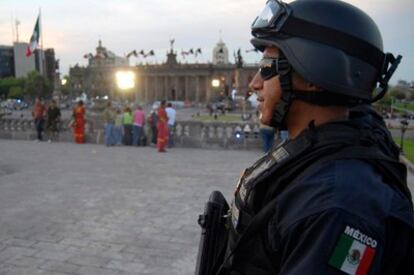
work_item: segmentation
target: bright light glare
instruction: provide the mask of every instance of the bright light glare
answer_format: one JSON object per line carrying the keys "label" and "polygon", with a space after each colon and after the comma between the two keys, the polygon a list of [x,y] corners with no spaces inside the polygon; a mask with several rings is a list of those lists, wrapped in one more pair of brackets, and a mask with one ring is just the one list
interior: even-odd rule
{"label": "bright light glare", "polygon": [[68,79],[65,78],[61,79],[61,83],[62,85],[66,85],[67,81],[67,80]]}
{"label": "bright light glare", "polygon": [[211,83],[213,87],[215,87],[216,88],[220,86],[220,81],[217,79],[213,79]]}
{"label": "bright light glare", "polygon": [[123,90],[130,89],[135,87],[135,74],[131,71],[117,71],[115,75],[118,88]]}

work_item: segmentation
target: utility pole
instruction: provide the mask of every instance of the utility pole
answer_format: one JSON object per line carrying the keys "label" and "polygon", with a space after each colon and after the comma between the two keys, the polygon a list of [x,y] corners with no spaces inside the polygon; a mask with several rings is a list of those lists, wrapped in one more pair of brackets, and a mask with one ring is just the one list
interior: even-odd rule
{"label": "utility pole", "polygon": [[19,42],[19,28],[18,30],[20,23],[20,21],[19,20],[15,20],[16,35],[16,42]]}

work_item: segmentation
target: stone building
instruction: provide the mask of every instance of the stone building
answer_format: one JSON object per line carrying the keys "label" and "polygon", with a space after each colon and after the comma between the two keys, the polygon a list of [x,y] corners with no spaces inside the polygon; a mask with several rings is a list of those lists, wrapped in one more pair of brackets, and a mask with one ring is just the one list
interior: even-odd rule
{"label": "stone building", "polygon": [[[221,38],[213,52],[213,62],[201,64],[196,63],[186,64],[177,62],[177,52],[173,49],[173,40],[170,49],[167,53],[166,60],[163,64],[149,64],[133,66],[128,66],[128,61],[121,63],[123,57],[117,57],[105,49],[100,42],[95,54],[90,54],[86,57],[90,60],[85,68],[77,65],[69,69],[69,85],[75,95],[84,92],[91,97],[107,95],[112,98],[128,98],[134,101],[144,102],[148,103],[154,101],[164,99],[168,100],[187,101],[198,103],[204,103],[214,100],[221,96],[229,96],[232,89],[236,89],[238,94],[244,96],[248,89],[248,84],[258,69],[257,65],[243,64],[239,50],[238,65],[229,62],[228,50]],[[135,87],[126,91],[118,90],[114,74],[119,71],[132,71],[135,76]],[[219,85],[211,85],[214,79]]]}

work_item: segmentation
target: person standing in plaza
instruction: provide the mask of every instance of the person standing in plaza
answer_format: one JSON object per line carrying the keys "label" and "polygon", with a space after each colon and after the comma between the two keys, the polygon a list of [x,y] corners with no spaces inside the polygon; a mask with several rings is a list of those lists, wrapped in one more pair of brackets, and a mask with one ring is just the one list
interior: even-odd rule
{"label": "person standing in plaza", "polygon": [[132,131],[133,117],[132,112],[130,107],[126,107],[124,110],[123,117],[123,144],[128,146],[131,145],[132,145]]}
{"label": "person standing in plaza", "polygon": [[158,109],[157,133],[157,146],[158,152],[166,152],[165,148],[168,143],[168,116],[165,109],[166,105],[166,101],[162,100],[160,105]]}
{"label": "person standing in plaza", "polygon": [[76,107],[74,108],[73,113],[73,125],[74,141],[79,144],[81,144],[85,143],[85,116],[86,110],[84,106],[83,100],[79,100]]}
{"label": "person standing in plaza", "polygon": [[117,109],[116,112],[116,116],[115,120],[114,131],[115,145],[120,145],[122,144],[123,130],[123,115],[120,109]]}
{"label": "person standing in plaza", "polygon": [[151,132],[151,144],[153,144],[155,146],[157,143],[157,127],[158,117],[157,110],[156,108],[152,108],[150,114],[148,118],[148,122],[150,126]]}
{"label": "person standing in plaza", "polygon": [[59,125],[61,117],[61,113],[60,109],[57,105],[56,101],[55,100],[51,100],[47,110],[47,114],[46,127],[48,134],[48,142],[50,142],[55,139],[57,138],[58,133],[59,129]]}
{"label": "person standing in plaza", "polygon": [[274,142],[275,130],[274,128],[266,125],[262,123],[260,123],[260,135],[262,139],[263,143],[263,151],[266,153],[270,151],[273,146]]}
{"label": "person standing in plaza", "polygon": [[174,130],[176,119],[176,110],[172,107],[172,103],[170,102],[167,103],[167,108],[165,109],[168,117],[168,129],[169,133],[168,146],[170,149],[174,144]]}
{"label": "person standing in plaza", "polygon": [[140,105],[137,105],[137,107],[134,113],[133,122],[133,144],[134,146],[138,146],[141,145],[141,138],[144,133],[145,115],[145,114]]}
{"label": "person standing in plaza", "polygon": [[36,97],[34,106],[32,111],[32,115],[34,119],[35,128],[37,133],[37,141],[42,141],[43,137],[42,135],[44,124],[44,117],[46,109],[40,97]]}
{"label": "person standing in plaza", "polygon": [[108,101],[107,105],[103,113],[104,127],[105,145],[108,146],[112,146],[116,144],[116,136],[114,126],[116,117],[116,113],[113,107],[112,106],[111,101]]}

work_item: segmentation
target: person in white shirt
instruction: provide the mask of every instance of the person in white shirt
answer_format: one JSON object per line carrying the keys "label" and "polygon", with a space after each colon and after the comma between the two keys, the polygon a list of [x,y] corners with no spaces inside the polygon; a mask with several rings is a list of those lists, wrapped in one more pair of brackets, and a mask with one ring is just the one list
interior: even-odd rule
{"label": "person in white shirt", "polygon": [[176,110],[171,106],[173,105],[169,102],[167,105],[166,111],[168,118],[168,128],[169,132],[168,147],[170,147],[170,148],[174,145],[174,141],[173,136],[174,138],[174,129],[176,118]]}

